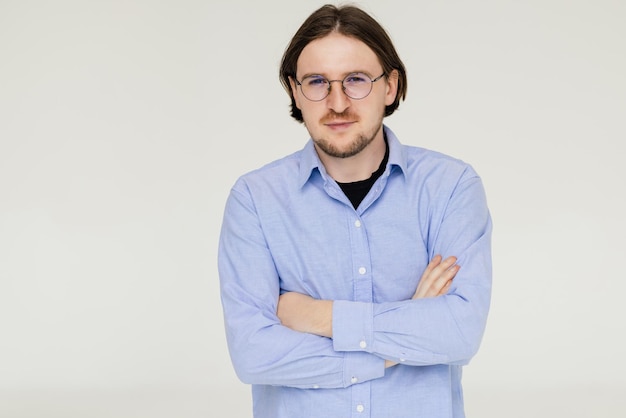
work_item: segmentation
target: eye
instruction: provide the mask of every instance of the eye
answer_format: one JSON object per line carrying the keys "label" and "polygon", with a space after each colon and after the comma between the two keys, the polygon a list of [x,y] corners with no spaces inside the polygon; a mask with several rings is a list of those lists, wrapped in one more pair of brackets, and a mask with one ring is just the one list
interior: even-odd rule
{"label": "eye", "polygon": [[303,81],[303,84],[306,84],[307,86],[314,87],[322,87],[326,85],[327,84],[327,80],[323,77],[319,76],[308,76],[310,77],[306,77]]}
{"label": "eye", "polygon": [[354,73],[349,75],[345,78],[344,82],[349,85],[357,85],[366,83],[370,81],[369,77],[366,75],[362,73]]}

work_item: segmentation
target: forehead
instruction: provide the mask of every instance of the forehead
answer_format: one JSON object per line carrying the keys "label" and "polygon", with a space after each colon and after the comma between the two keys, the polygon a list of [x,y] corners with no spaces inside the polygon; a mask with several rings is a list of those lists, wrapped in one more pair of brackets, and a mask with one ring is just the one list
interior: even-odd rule
{"label": "forehead", "polygon": [[355,38],[334,32],[326,36],[310,42],[302,51],[297,62],[297,71],[298,75],[313,74],[332,75],[340,75],[355,71],[378,72],[381,68],[378,58],[372,49],[363,42]]}

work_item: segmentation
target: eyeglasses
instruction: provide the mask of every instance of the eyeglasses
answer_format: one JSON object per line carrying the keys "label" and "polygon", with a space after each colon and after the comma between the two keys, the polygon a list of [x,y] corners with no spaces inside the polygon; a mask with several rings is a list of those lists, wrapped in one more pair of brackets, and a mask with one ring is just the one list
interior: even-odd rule
{"label": "eyeglasses", "polygon": [[302,81],[295,80],[296,84],[300,86],[303,95],[310,101],[320,101],[324,99],[330,94],[332,82],[341,82],[343,91],[349,98],[357,100],[363,99],[369,95],[372,89],[372,84],[382,78],[386,74],[384,73],[372,80],[367,74],[357,72],[349,74],[342,80],[330,80],[320,75],[313,75],[305,77]]}

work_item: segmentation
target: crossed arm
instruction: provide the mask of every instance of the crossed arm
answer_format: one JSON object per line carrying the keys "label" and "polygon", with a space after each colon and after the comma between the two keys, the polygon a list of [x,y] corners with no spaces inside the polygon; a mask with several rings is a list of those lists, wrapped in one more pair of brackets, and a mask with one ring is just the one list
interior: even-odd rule
{"label": "crossed arm", "polygon": [[[220,241],[218,262],[227,339],[234,368],[241,380],[247,383],[307,388],[315,387],[334,388],[351,386],[351,375],[358,373],[360,382],[383,377],[386,360],[399,361],[408,366],[426,366],[438,364],[463,365],[474,355],[480,344],[489,306],[491,283],[491,265],[490,248],[491,222],[479,178],[471,177],[455,184],[454,195],[446,204],[446,213],[431,221],[427,249],[431,254],[456,255],[462,268],[456,267],[456,260],[435,257],[425,270],[412,296],[415,300],[367,302],[347,300],[316,300],[297,279],[290,288],[298,293],[280,293],[280,272],[286,278],[299,277],[297,272],[278,270],[272,247],[285,265],[299,253],[279,247],[283,244],[281,217],[260,217],[246,184],[234,189],[227,203]],[[261,227],[261,219],[265,224],[265,232]]]}
{"label": "crossed arm", "polygon": [[[278,302],[277,315],[283,325],[293,330],[325,337],[332,338],[332,318],[333,300],[319,300],[303,294],[294,292],[288,292],[281,295]],[[450,256],[444,260],[440,255],[436,255],[430,262],[422,275],[412,299],[426,298],[440,296],[446,294],[454,277],[461,267],[456,264],[456,257]],[[389,367],[397,364],[387,360],[384,366]]]}

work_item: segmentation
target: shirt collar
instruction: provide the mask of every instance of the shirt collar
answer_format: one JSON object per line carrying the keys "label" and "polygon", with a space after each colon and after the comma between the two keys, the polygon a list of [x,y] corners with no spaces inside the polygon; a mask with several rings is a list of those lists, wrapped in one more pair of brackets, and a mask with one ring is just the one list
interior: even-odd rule
{"label": "shirt collar", "polygon": [[[303,187],[312,175],[314,170],[318,170],[324,180],[328,180],[328,175],[315,149],[312,139],[309,140],[301,152],[299,179],[298,183],[300,187]],[[383,127],[389,147],[388,167],[397,166],[403,174],[406,173],[407,161],[406,151],[393,132],[385,124]]]}

